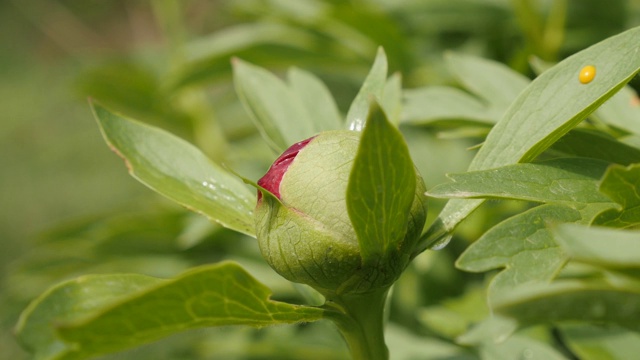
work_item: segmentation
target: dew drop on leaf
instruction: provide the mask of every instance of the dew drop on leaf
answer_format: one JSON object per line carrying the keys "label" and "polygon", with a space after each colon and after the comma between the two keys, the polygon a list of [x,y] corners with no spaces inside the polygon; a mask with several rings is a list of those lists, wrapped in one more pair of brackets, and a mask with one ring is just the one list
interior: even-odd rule
{"label": "dew drop on leaf", "polygon": [[430,248],[430,250],[440,250],[447,246],[451,239],[452,239],[452,235],[450,234],[448,234],[440,239],[433,245]]}

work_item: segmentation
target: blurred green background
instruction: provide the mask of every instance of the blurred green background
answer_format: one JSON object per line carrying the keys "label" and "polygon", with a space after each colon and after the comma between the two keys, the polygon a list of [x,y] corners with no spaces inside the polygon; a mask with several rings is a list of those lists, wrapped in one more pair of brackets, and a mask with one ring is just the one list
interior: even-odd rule
{"label": "blurred green background", "polygon": [[[257,176],[272,160],[236,99],[231,82],[230,56],[237,56],[277,72],[294,65],[312,71],[328,84],[344,113],[372,63],[378,45],[385,47],[392,71],[402,73],[404,88],[454,83],[443,64],[443,53],[453,50],[498,60],[526,75],[533,76],[527,62],[533,55],[547,61],[556,61],[616,33],[640,24],[640,0],[578,0],[556,1],[534,0],[358,0],[349,1],[325,0],[207,0],[111,0],[5,0],[0,3],[0,93],[2,117],[0,124],[0,233],[3,249],[0,253],[0,358],[15,359],[27,358],[10,333],[27,302],[58,281],[86,273],[134,271],[168,277],[190,266],[234,256],[259,262],[252,241],[213,227],[159,197],[128,176],[121,160],[105,146],[87,103],[90,96],[114,109],[169,130],[195,143],[214,159],[235,164],[243,173]],[[430,129],[404,129],[414,149],[428,145],[451,156],[440,163],[417,160],[419,166],[430,168],[426,184],[439,183],[446,171],[463,170],[468,157],[463,147],[472,144],[439,140]],[[439,284],[439,290],[416,297],[415,301],[430,304],[464,291],[469,278],[453,269],[452,263],[466,243],[456,242],[428,263],[433,275],[428,285]],[[406,309],[398,314],[398,322],[411,328],[412,316]],[[240,250],[228,246],[230,241],[243,244]]]}

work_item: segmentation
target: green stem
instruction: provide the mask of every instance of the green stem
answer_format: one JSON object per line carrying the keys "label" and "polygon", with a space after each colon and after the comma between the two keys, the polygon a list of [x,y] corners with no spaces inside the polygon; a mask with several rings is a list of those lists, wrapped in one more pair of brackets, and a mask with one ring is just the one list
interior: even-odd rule
{"label": "green stem", "polygon": [[384,311],[388,288],[374,292],[354,295],[343,295],[328,297],[325,306],[329,311],[329,318],[338,326],[348,345],[353,360],[388,360],[389,353],[384,340]]}

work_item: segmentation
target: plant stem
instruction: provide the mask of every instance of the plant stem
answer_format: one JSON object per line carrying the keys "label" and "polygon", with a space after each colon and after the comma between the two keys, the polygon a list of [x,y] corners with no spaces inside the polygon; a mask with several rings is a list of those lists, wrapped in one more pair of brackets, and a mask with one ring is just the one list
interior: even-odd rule
{"label": "plant stem", "polygon": [[353,360],[387,360],[390,356],[384,340],[384,311],[388,288],[369,293],[352,295],[339,295],[328,297],[325,306],[329,311],[329,317],[338,327],[348,344]]}

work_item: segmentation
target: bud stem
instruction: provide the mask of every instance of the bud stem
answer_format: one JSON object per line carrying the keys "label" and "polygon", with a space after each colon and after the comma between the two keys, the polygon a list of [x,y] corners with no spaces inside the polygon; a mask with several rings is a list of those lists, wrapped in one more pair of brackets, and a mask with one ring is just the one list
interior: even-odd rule
{"label": "bud stem", "polygon": [[363,294],[353,294],[328,297],[325,306],[328,311],[327,315],[338,327],[347,342],[353,360],[388,360],[389,353],[384,340],[384,311],[387,295],[389,288],[376,291]]}

